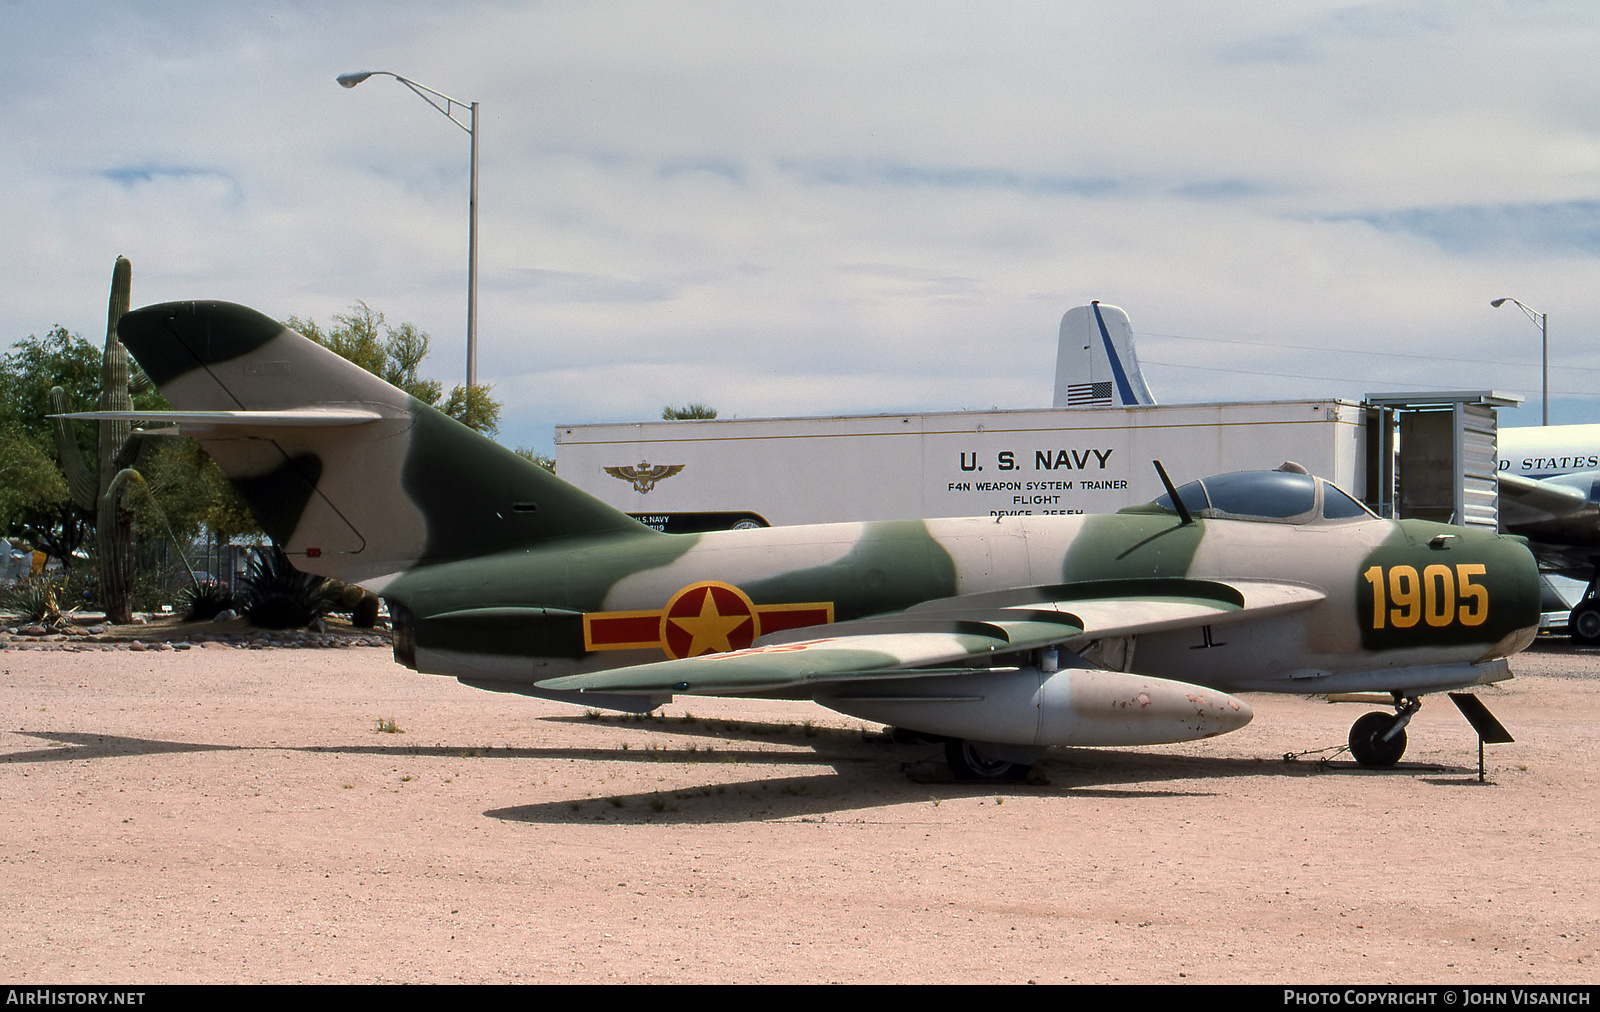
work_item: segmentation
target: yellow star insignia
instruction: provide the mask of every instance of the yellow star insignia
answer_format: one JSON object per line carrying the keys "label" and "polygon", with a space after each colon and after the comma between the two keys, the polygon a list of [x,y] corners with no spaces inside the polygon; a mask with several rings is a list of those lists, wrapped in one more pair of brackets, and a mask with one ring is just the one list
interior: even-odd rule
{"label": "yellow star insignia", "polygon": [[682,656],[697,656],[703,653],[717,651],[728,651],[734,649],[730,639],[730,634],[753,619],[751,613],[724,615],[719,612],[714,594],[705,592],[698,615],[690,617],[668,617],[671,623],[691,636],[691,643]]}

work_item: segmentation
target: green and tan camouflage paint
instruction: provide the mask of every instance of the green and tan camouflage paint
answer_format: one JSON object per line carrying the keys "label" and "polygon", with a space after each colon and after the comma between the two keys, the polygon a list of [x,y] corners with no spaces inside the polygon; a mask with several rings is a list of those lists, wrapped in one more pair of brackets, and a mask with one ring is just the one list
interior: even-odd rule
{"label": "green and tan camouflage paint", "polygon": [[[1074,653],[1117,640],[1114,668],[1229,689],[1325,686],[1395,690],[1471,682],[1475,666],[1525,646],[1537,624],[1537,579],[1531,557],[1517,540],[1442,525],[1363,518],[1295,524],[1177,517],[1148,506],[1111,515],[914,520],[672,535],[655,532],[252,310],[220,303],[171,303],[125,315],[121,338],[174,405],[189,412],[285,412],[309,408],[348,410],[351,418],[315,424],[287,415],[263,422],[196,418],[187,423],[239,487],[265,527],[302,569],[364,585],[384,595],[405,628],[396,655],[419,669],[530,693],[536,681],[668,660],[667,642],[591,650],[600,619],[622,615],[642,629],[687,591],[700,590],[701,620],[731,635],[739,615],[723,615],[706,586],[719,585],[750,609],[825,607],[835,624],[899,614],[935,601],[1047,587],[1033,598],[1048,611],[1093,613],[1059,642]],[[993,656],[1039,632],[1037,625],[979,637]],[[1232,587],[1243,604],[1223,605],[1213,591]],[[1124,616],[1150,612],[1143,626]]]}

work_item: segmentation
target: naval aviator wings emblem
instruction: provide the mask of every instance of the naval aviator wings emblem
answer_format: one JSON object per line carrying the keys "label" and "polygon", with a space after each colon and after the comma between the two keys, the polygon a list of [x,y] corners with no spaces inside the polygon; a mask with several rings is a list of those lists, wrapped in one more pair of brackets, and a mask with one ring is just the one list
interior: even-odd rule
{"label": "naval aviator wings emblem", "polygon": [[637,466],[604,466],[603,470],[614,477],[631,483],[638,493],[647,494],[657,483],[682,471],[686,465],[682,464],[662,465],[653,465],[646,461],[641,461]]}

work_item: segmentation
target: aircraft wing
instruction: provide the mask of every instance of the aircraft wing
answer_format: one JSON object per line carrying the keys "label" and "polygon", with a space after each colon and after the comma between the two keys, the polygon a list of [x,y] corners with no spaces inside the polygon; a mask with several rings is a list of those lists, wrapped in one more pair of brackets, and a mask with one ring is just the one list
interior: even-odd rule
{"label": "aircraft wing", "polygon": [[1502,473],[1499,477],[1499,510],[1502,521],[1508,525],[1537,523],[1567,516],[1580,512],[1589,506],[1589,497],[1583,489],[1570,484]]}
{"label": "aircraft wing", "polygon": [[750,648],[549,679],[536,684],[544,690],[733,695],[784,690],[803,685],[880,678],[935,677],[987,672],[987,658],[1045,647],[1087,645],[1090,641],[1162,630],[1229,623],[1311,606],[1324,598],[1322,592],[1302,585],[1261,581],[1149,580],[1101,581],[961,596],[924,603],[899,613],[789,631],[764,637]]}

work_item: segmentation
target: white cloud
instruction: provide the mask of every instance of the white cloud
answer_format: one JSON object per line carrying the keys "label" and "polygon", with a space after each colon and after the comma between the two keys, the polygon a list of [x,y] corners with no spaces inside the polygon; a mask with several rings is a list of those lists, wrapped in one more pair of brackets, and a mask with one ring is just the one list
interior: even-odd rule
{"label": "white cloud", "polygon": [[[1151,381],[1162,400],[1355,395],[1391,384],[1537,389],[1535,371],[1491,364],[1529,354],[1529,326],[1486,301],[1511,294],[1552,314],[1552,355],[1580,393],[1596,323],[1594,210],[1600,203],[1600,117],[1592,65],[1600,13],[1584,3],[1390,2],[1385,3],[1106,3],[722,3],[384,4],[6,3],[0,55],[0,235],[0,321],[9,340],[61,323],[95,337],[113,257],[134,259],[136,302],[219,297],[323,321],[359,298],[434,335],[433,374],[453,384],[464,368],[467,135],[390,79],[340,90],[335,74],[390,69],[482,107],[480,374],[507,403],[505,441],[547,447],[555,422],[652,417],[668,401],[701,400],[741,415],[1045,405],[1056,322],[1068,306],[1095,297],[1127,308],[1137,331],[1297,346],[1276,349],[1148,337]],[[1593,396],[1571,402],[1572,421],[1594,416]]]}

